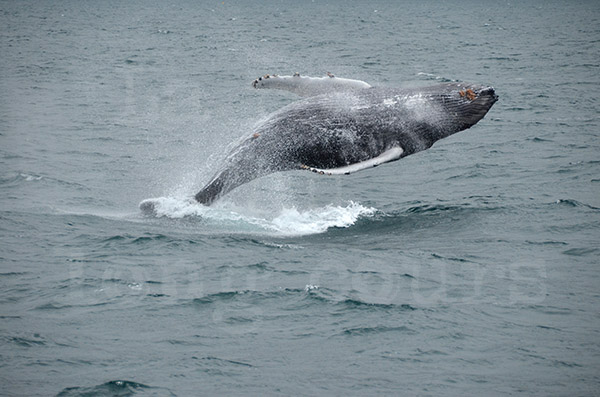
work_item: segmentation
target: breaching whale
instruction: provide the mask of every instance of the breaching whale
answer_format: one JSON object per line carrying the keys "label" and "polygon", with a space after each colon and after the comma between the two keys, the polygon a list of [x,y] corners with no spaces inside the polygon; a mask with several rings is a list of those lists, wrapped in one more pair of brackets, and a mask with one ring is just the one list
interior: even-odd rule
{"label": "breaching whale", "polygon": [[374,88],[362,81],[338,78],[328,73],[325,78],[267,75],[253,81],[253,87],[285,89],[308,97],[291,104],[272,114],[245,137],[227,156],[222,167],[195,197],[198,202],[208,205],[242,184],[274,172],[305,169],[322,174],[347,174],[396,160],[431,147],[436,141],[471,127],[483,118],[498,98],[492,87],[466,83],[450,83],[418,88]]}

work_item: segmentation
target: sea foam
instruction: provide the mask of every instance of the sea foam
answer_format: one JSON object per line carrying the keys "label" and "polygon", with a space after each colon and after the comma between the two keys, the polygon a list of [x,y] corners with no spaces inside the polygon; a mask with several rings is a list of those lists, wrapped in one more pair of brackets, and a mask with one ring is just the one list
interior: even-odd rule
{"label": "sea foam", "polygon": [[221,229],[232,231],[248,233],[273,234],[289,236],[296,235],[306,235],[323,233],[332,228],[346,228],[352,226],[360,217],[373,215],[377,209],[370,207],[366,207],[358,203],[350,201],[344,205],[337,205],[331,204],[321,207],[309,209],[284,208],[274,213],[272,217],[267,217],[245,214],[243,208],[229,209],[225,207],[207,207],[188,198],[184,199],[173,197],[150,198],[141,202],[139,206],[143,214],[150,217],[175,219],[190,218],[200,218],[206,227],[214,226],[216,230]]}

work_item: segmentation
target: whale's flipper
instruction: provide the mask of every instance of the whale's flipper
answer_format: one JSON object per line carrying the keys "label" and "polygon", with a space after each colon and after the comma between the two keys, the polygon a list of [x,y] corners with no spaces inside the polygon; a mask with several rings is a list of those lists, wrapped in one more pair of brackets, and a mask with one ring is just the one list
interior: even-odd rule
{"label": "whale's flipper", "polygon": [[328,93],[353,91],[370,88],[369,84],[363,81],[336,77],[330,73],[323,77],[317,77],[301,76],[297,73],[292,76],[265,75],[254,80],[252,84],[254,88],[287,90],[301,96],[308,97]]}
{"label": "whale's flipper", "polygon": [[379,165],[389,162],[395,161],[401,158],[404,151],[401,147],[397,146],[386,151],[377,157],[342,167],[331,169],[323,169],[315,168],[304,165],[301,168],[317,173],[327,175],[340,175],[344,174],[346,175],[369,168],[376,167]]}

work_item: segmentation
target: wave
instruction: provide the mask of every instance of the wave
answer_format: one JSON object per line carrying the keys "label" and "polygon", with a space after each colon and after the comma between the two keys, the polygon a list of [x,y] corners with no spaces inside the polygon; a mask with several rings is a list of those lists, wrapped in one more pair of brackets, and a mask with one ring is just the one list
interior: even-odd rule
{"label": "wave", "polygon": [[214,307],[224,303],[233,307],[237,304],[253,304],[264,303],[270,300],[289,305],[298,305],[304,307],[308,305],[324,305],[342,310],[363,311],[415,311],[419,308],[403,302],[391,302],[385,303],[373,302],[357,297],[354,291],[342,291],[317,285],[308,284],[303,288],[280,288],[273,290],[232,290],[209,293],[201,297],[179,300],[178,305],[200,307]]}
{"label": "wave", "polygon": [[560,199],[556,200],[555,204],[557,204],[569,207],[582,207],[593,210],[600,210],[600,208],[572,199]]}
{"label": "wave", "polygon": [[448,78],[434,74],[425,72],[420,72],[416,75],[420,76],[426,80],[434,80],[444,82],[457,82],[458,80]]}
{"label": "wave", "polygon": [[113,380],[96,386],[88,387],[72,387],[66,388],[57,394],[57,397],[67,397],[101,395],[124,396],[131,396],[140,393],[145,393],[158,394],[168,396],[168,395],[175,396],[173,392],[166,388],[150,386],[132,381],[124,380]]}
{"label": "wave", "polygon": [[345,205],[335,205],[331,204],[318,208],[301,210],[294,207],[281,209],[271,216],[262,216],[250,215],[224,207],[207,207],[192,200],[172,197],[162,197],[143,200],[139,206],[145,216],[153,218],[180,219],[195,219],[210,229],[222,229],[227,232],[260,233],[289,236],[306,235],[323,233],[332,228],[347,228],[355,224],[359,218],[372,216],[377,210],[351,201]]}

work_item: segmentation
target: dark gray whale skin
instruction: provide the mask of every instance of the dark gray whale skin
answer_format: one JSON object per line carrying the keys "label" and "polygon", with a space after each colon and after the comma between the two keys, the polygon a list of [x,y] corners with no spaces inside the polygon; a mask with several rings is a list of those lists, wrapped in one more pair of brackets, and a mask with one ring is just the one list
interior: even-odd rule
{"label": "dark gray whale skin", "polygon": [[429,148],[438,140],[471,127],[482,119],[498,98],[492,87],[463,83],[450,83],[441,85],[405,89],[371,88],[353,92],[335,93],[321,95],[293,103],[272,114],[238,145],[232,149],[223,166],[203,189],[195,195],[195,199],[202,204],[209,205],[233,189],[252,180],[275,172],[311,168],[326,170],[338,168],[372,159],[395,147],[402,148],[401,158]]}

